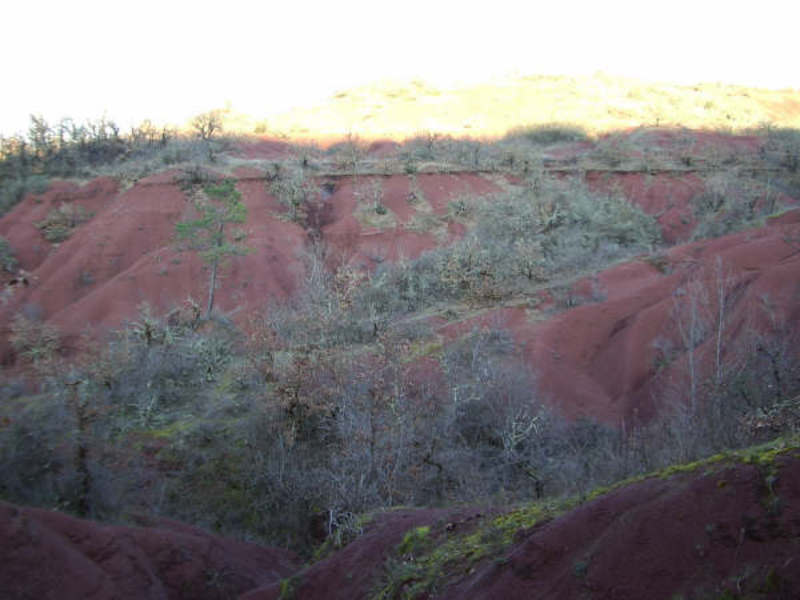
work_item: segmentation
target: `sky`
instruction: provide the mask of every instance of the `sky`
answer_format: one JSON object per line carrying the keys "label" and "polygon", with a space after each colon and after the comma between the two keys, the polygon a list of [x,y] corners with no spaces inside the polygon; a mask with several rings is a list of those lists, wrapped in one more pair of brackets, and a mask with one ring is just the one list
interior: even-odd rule
{"label": "sky", "polygon": [[651,2],[621,0],[548,2],[495,0],[476,4],[438,0],[308,2],[141,0],[136,2],[27,0],[7,2],[3,9],[3,92],[0,96],[0,133],[7,135],[27,130],[29,114],[39,114],[51,121],[67,116],[80,120],[105,115],[126,126],[148,118],[157,122],[182,123],[195,114],[228,104],[240,111],[262,116],[317,102],[349,87],[379,80],[421,79],[444,86],[466,84],[509,75],[604,73],[677,83],[721,82],[766,87],[800,89],[796,44],[800,4],[784,0],[749,2],[707,0]]}

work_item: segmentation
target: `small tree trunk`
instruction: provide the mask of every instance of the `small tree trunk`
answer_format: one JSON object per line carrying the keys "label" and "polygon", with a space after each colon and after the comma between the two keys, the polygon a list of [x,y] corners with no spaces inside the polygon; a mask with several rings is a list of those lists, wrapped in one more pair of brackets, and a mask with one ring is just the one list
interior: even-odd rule
{"label": "small tree trunk", "polygon": [[[216,285],[217,271],[219,260],[219,254],[213,260],[210,279],[207,310],[206,314],[206,318],[210,318],[210,317],[214,302]],[[223,244],[223,237],[224,223],[220,223],[217,238],[217,247],[221,247]]]}
{"label": "small tree trunk", "polygon": [[85,518],[89,517],[91,512],[90,499],[92,484],[91,474],[88,465],[88,430],[89,420],[85,406],[80,400],[78,387],[81,382],[77,381],[66,385],[71,388],[71,402],[76,424],[76,435],[77,439],[75,451],[74,462],[78,483],[76,512],[79,517]]}
{"label": "small tree trunk", "polygon": [[726,295],[725,282],[722,278],[721,267],[721,262],[718,256],[717,263],[717,294],[718,308],[717,331],[715,355],[715,363],[716,371],[715,384],[719,387],[722,381],[722,366],[721,357],[723,332],[725,324],[725,311]]}
{"label": "small tree trunk", "polygon": [[210,317],[214,302],[216,282],[217,270],[218,264],[218,260],[215,260],[212,265],[209,288],[208,301],[206,314],[206,318]]}

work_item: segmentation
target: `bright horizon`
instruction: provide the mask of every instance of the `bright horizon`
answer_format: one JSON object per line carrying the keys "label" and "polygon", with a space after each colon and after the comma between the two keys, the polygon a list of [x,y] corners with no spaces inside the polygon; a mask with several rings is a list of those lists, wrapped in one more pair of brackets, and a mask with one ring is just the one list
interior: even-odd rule
{"label": "bright horizon", "polygon": [[757,87],[800,89],[800,70],[793,64],[796,50],[793,46],[800,9],[774,0],[759,2],[758,11],[736,9],[730,2],[679,0],[644,11],[642,2],[614,1],[603,3],[568,2],[539,8],[500,0],[478,10],[461,3],[411,0],[400,6],[348,0],[335,3],[252,7],[240,0],[227,1],[223,7],[205,2],[142,2],[123,5],[87,0],[68,3],[35,0],[6,8],[3,110],[0,114],[0,134],[26,132],[30,114],[42,114],[50,123],[67,116],[80,120],[108,115],[125,127],[149,118],[158,123],[183,123],[194,114],[227,105],[252,116],[263,117],[321,101],[341,90],[380,80],[423,80],[443,87],[484,81],[509,75],[587,75],[598,72],[647,80],[685,84],[716,82]]}

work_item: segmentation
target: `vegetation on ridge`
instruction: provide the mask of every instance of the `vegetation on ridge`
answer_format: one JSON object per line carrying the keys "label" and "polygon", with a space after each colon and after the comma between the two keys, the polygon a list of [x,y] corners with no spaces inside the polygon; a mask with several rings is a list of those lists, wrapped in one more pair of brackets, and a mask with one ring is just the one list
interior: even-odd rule
{"label": "vegetation on ridge", "polygon": [[800,439],[796,434],[787,438],[780,437],[763,444],[734,451],[729,451],[689,463],[678,464],[623,480],[609,487],[598,488],[587,495],[529,503],[515,508],[498,516],[481,516],[473,528],[464,533],[455,528],[443,527],[432,533],[429,526],[425,528],[425,544],[417,544],[412,548],[408,540],[419,538],[419,529],[411,530],[388,558],[384,569],[371,597],[382,600],[415,599],[439,591],[449,584],[462,578],[481,562],[493,558],[496,564],[503,564],[504,555],[512,544],[516,535],[535,526],[558,517],[585,502],[649,478],[667,478],[682,474],[698,473],[702,468],[704,476],[724,472],[726,468],[742,463],[762,465],[767,483],[775,479],[778,468],[775,462],[776,457],[786,455],[800,458]]}

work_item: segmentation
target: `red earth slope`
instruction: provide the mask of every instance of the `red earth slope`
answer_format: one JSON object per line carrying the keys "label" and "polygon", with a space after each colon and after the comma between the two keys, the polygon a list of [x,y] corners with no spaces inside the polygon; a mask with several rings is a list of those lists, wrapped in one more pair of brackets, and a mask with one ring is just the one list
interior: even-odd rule
{"label": "red earth slope", "polygon": [[[721,274],[730,293],[725,325],[726,347],[732,353],[742,333],[757,334],[772,326],[796,331],[800,316],[800,210],[790,211],[761,227],[713,240],[685,243],[692,229],[690,199],[703,191],[703,181],[689,173],[591,173],[586,175],[590,188],[622,194],[659,218],[665,237],[680,244],[657,256],[626,262],[571,285],[561,300],[543,292],[540,306],[505,306],[436,327],[446,341],[480,324],[509,328],[525,361],[536,369],[541,396],[571,418],[585,416],[616,425],[648,418],[654,411],[653,398],[662,398],[667,387],[681,388],[686,359],[678,331],[681,307],[690,289],[703,289],[706,317],[713,322],[713,290]],[[77,347],[84,334],[98,339],[136,317],[144,302],[161,316],[191,297],[202,306],[207,294],[207,271],[193,252],[181,252],[174,243],[174,224],[192,214],[190,203],[175,181],[176,170],[153,175],[124,191],[109,177],[81,185],[59,181],[41,196],[30,196],[0,220],[0,234],[8,239],[25,272],[24,283],[5,290],[0,301],[0,362],[7,365],[15,361],[7,340],[11,320],[18,313],[52,322],[62,330],[68,349]],[[268,191],[263,169],[250,166],[237,169],[238,188],[248,209],[247,240],[251,253],[234,259],[222,273],[216,308],[246,327],[249,317],[290,296],[304,280],[311,238],[321,239],[328,247],[331,263],[373,268],[381,262],[411,258],[463,235],[464,225],[452,222],[444,232],[415,226],[415,219],[446,214],[449,201],[461,194],[487,195],[502,189],[497,178],[477,173],[416,173],[414,187],[406,174],[367,179],[381,182],[382,202],[395,220],[392,226],[372,227],[358,216],[358,187],[350,177],[324,177],[325,199],[308,229],[287,221],[284,208]],[[80,205],[92,216],[60,244],[49,244],[35,225],[62,204]],[[757,143],[750,137],[705,141],[723,145],[719,152],[757,152]],[[266,142],[248,146],[250,158],[281,157],[285,147]],[[645,141],[653,146],[674,144],[657,130]],[[697,351],[706,361],[713,352],[709,338]],[[588,149],[571,145],[565,160]],[[408,202],[412,192],[424,196],[424,203]],[[694,150],[706,143],[698,132]]]}
{"label": "red earth slope", "polygon": [[[795,599],[800,592],[800,571],[796,564],[800,543],[800,457],[796,448],[764,462],[713,463],[667,478],[655,477],[621,487],[549,521],[518,531],[511,546],[498,555],[465,569],[453,564],[436,584],[438,598],[607,598],[622,599],[699,598],[726,592],[733,597]],[[368,598],[381,586],[388,559],[405,560],[396,553],[405,532],[415,527],[429,525],[431,538],[440,542],[463,534],[492,519],[495,514],[473,509],[391,511],[377,515],[363,534],[345,548],[303,570],[291,553],[211,536],[195,528],[168,521],[157,522],[155,527],[106,526],[49,511],[0,504],[0,594],[4,598],[114,599],[169,598],[241,598],[249,600],[273,600],[281,597],[281,580],[291,577],[294,597],[307,599]]]}
{"label": "red earth slope", "polygon": [[620,600],[645,598],[702,597],[728,590],[730,597],[774,598],[796,598],[800,591],[800,570],[797,565],[800,541],[800,460],[779,458],[778,476],[766,475],[755,466],[741,465],[707,475],[701,474],[668,480],[653,479],[619,490],[583,506],[554,521],[520,534],[504,564],[486,565],[441,597],[482,599],[499,598],[611,598]]}
{"label": "red earth slope", "polygon": [[[0,330],[5,364],[12,360],[6,342],[10,320],[19,313],[56,324],[74,345],[82,334],[98,337],[136,317],[140,306],[146,302],[156,314],[164,314],[190,297],[203,304],[207,293],[207,273],[194,252],[180,252],[175,243],[175,223],[192,215],[190,203],[175,181],[176,172],[165,172],[148,178],[121,192],[111,179],[99,179],[82,186],[61,181],[41,196],[29,196],[0,220],[0,235],[7,238],[23,270],[24,283],[6,288],[0,307]],[[234,259],[221,275],[216,307],[245,324],[249,315],[263,312],[272,300],[287,298],[304,278],[309,232],[283,218],[284,209],[266,190],[265,180],[243,177],[237,184],[249,213],[246,228],[249,254]],[[388,229],[362,226],[353,214],[356,204],[353,187],[346,177],[337,181],[316,226],[337,259],[369,267],[379,260],[413,259],[439,243],[433,235],[403,227],[413,212],[406,200],[409,181],[404,175],[384,179],[385,204],[398,207],[399,225]],[[488,193],[499,188],[479,175],[420,175],[419,184],[436,213],[445,212],[448,199],[460,193]],[[56,244],[48,243],[36,225],[51,211],[65,204],[80,206],[92,217],[76,226],[67,241]],[[7,283],[13,277],[4,274]]]}
{"label": "red earth slope", "polygon": [[[615,490],[554,519],[517,532],[510,549],[476,565],[448,565],[449,575],[435,582],[435,597],[459,599],[588,598],[629,600],[649,599],[726,597],[790,599],[800,595],[800,569],[796,568],[800,549],[800,455],[776,457],[774,469],[741,463],[715,467],[663,479],[656,477]],[[307,600],[334,598],[369,598],[380,588],[387,560],[402,561],[396,549],[404,531],[419,525],[430,525],[430,536],[441,541],[459,533],[481,514],[466,515],[424,513],[390,516],[377,520],[370,531],[340,551],[295,576],[295,597]],[[279,585],[271,584],[243,596],[248,600],[276,600],[280,595]]]}
{"label": "red earth slope", "polygon": [[162,600],[170,599],[213,600],[233,597],[249,589],[271,583],[289,575],[298,567],[296,557],[290,552],[212,536],[198,529],[178,523],[163,521],[156,527],[128,527],[104,525],[41,509],[21,508],[0,502],[0,597],[9,600],[37,599],[44,600]]}
{"label": "red earth slope", "polygon": [[510,331],[524,360],[536,370],[540,395],[570,418],[587,417],[616,426],[647,418],[654,413],[653,398],[663,398],[667,390],[679,395],[686,392],[686,345],[680,334],[680,326],[686,327],[691,297],[695,297],[706,333],[694,352],[704,374],[708,374],[715,350],[715,329],[719,315],[716,291],[721,283],[724,289],[723,361],[732,363],[741,358],[747,338],[768,332],[789,335],[800,326],[800,210],[796,209],[768,222],[766,226],[719,238],[676,246],[658,256],[625,262],[572,285],[566,294],[571,305],[554,310],[554,300],[546,293],[538,306],[523,305],[488,309],[477,315],[439,326],[438,332],[448,341],[479,327],[498,327]]}

